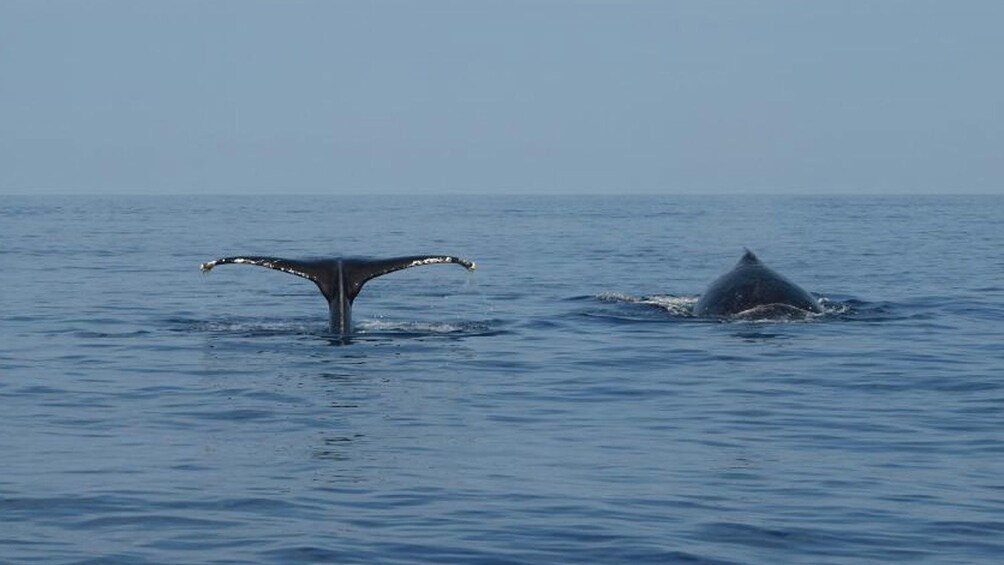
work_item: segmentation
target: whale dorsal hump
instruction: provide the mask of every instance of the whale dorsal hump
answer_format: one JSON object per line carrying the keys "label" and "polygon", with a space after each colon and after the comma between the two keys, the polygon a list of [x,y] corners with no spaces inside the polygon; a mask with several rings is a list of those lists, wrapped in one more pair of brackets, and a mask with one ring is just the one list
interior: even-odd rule
{"label": "whale dorsal hump", "polygon": [[755,254],[747,248],[744,248],[744,253],[740,259],[739,264],[743,265],[759,263],[759,260]]}

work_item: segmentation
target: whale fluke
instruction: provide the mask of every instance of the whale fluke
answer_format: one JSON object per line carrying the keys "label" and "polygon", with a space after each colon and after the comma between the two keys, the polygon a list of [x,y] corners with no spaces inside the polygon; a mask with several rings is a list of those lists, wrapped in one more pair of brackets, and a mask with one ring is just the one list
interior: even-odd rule
{"label": "whale fluke", "polygon": [[474,261],[447,255],[417,255],[384,259],[339,258],[306,260],[296,260],[262,256],[230,256],[202,263],[201,270],[205,273],[222,264],[245,264],[261,266],[302,277],[314,282],[329,303],[330,327],[333,333],[347,335],[351,330],[351,307],[366,281],[395,271],[418,266],[445,263],[459,264],[471,272],[476,269]]}

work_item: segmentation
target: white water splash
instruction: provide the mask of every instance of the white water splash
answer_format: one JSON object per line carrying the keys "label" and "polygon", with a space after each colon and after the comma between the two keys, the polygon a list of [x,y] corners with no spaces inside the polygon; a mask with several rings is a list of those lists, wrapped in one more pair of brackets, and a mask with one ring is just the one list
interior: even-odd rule
{"label": "white water splash", "polygon": [[737,313],[728,317],[729,320],[756,323],[801,322],[813,321],[825,316],[826,312],[814,312],[785,304],[767,304],[757,306]]}
{"label": "white water splash", "polygon": [[397,332],[417,333],[426,334],[446,334],[466,331],[470,328],[464,324],[444,322],[399,322],[379,320],[369,320],[356,323],[356,330],[362,333]]}
{"label": "white water splash", "polygon": [[597,298],[602,301],[650,305],[663,309],[672,314],[680,316],[691,316],[693,308],[698,300],[697,296],[658,295],[639,297],[619,293],[609,292],[598,295]]}

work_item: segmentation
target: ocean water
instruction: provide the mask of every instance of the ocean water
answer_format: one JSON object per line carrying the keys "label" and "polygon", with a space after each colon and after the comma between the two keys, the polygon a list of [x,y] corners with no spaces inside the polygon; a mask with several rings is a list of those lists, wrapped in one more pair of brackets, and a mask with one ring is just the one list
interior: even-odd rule
{"label": "ocean water", "polygon": [[[0,563],[836,563],[1000,563],[1004,551],[1004,197],[11,197],[0,198]],[[202,275],[199,263],[228,254],[397,256],[420,253],[453,253],[479,262],[474,274],[450,264],[410,269],[370,281],[355,303],[356,336],[346,342],[327,334],[327,306],[311,282],[266,269],[229,264]],[[744,248],[823,299],[827,313],[805,319],[701,320],[686,315],[697,294],[738,259]]]}

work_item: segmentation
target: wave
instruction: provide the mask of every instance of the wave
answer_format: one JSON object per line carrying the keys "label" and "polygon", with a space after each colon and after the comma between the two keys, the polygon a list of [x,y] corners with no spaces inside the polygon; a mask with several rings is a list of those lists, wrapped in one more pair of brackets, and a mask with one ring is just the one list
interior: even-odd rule
{"label": "wave", "polygon": [[[444,322],[396,321],[390,320],[359,320],[356,325],[351,339],[411,337],[463,337],[504,334],[500,327],[502,323],[498,320],[468,320]],[[175,320],[177,331],[249,337],[294,336],[315,336],[327,339],[333,337],[326,321],[283,320],[265,319],[232,319],[228,320],[198,321],[192,320]]]}
{"label": "wave", "polygon": [[435,336],[440,335],[493,335],[498,333],[496,320],[476,320],[445,322],[427,322],[376,320],[364,320],[356,324],[356,336],[379,335]]}
{"label": "wave", "polygon": [[[738,313],[727,318],[715,319],[715,321],[757,323],[798,322],[817,321],[851,316],[860,310],[867,311],[873,310],[868,303],[853,300],[843,301],[832,300],[825,297],[819,297],[820,305],[824,308],[822,313],[812,312],[784,304],[771,304],[758,306]],[[699,299],[699,295],[661,295],[635,296],[614,292],[605,292],[593,297],[600,302],[624,305],[635,305],[648,308],[675,319],[707,320],[707,318],[698,318],[693,313],[693,309]],[[637,317],[637,313],[624,311],[618,313],[606,313],[611,317],[631,320]],[[594,313],[586,315],[598,315]]]}

